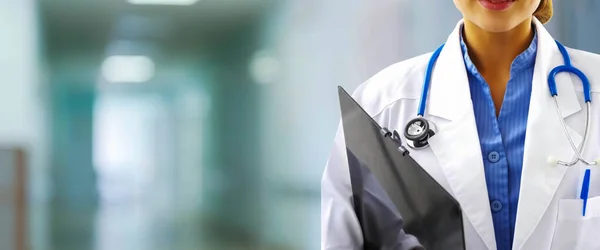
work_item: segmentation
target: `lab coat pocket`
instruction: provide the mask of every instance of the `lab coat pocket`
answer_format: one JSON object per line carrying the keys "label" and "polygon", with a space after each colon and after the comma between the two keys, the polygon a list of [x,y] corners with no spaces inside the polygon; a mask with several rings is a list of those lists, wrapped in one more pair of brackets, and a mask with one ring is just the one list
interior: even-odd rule
{"label": "lab coat pocket", "polygon": [[558,217],[551,250],[593,250],[600,249],[600,235],[597,233],[600,232],[600,196],[588,199],[585,217],[582,215],[583,209],[583,201],[580,199],[565,199],[559,200]]}

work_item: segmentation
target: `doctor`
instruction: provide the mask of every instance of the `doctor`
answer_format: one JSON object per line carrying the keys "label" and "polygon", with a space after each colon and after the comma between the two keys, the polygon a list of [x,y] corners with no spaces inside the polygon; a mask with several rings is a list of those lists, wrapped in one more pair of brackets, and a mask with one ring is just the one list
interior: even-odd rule
{"label": "doctor", "polygon": [[[431,77],[424,118],[436,125],[437,132],[428,141],[428,147],[421,149],[408,148],[412,157],[433,177],[458,200],[462,207],[467,249],[585,250],[600,249],[600,167],[586,165],[581,162],[568,167],[549,159],[572,160],[575,154],[561,123],[562,118],[575,145],[581,144],[586,127],[586,104],[581,80],[576,75],[562,72],[556,76],[558,105],[551,95],[548,80],[551,69],[565,64],[565,60],[553,38],[542,25],[552,17],[552,0],[453,0],[463,17],[449,37],[437,59]],[[425,73],[432,55],[428,53],[393,65],[385,69],[358,87],[353,96],[369,114],[383,126],[400,131],[416,116],[422,92]],[[322,250],[362,249],[364,243],[360,226],[353,211],[348,168],[342,128],[340,126],[322,180]],[[591,85],[591,112],[588,143],[582,150],[584,159],[600,159],[600,56],[583,51],[567,48],[572,65],[585,74]],[[585,169],[591,169],[586,216],[582,215],[582,200],[580,196]],[[418,244],[409,236],[398,234],[406,239],[398,242],[398,249],[414,249]]]}

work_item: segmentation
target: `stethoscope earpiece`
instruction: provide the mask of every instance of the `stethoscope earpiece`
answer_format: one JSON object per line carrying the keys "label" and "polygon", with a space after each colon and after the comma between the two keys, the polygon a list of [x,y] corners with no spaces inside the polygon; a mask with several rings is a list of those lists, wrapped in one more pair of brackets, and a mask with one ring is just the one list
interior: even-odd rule
{"label": "stethoscope earpiece", "polygon": [[553,156],[549,156],[547,160],[547,163],[553,165],[557,165],[558,163],[558,159],[554,158]]}
{"label": "stethoscope earpiece", "polygon": [[580,162],[580,161],[589,166],[593,165],[597,165],[600,164],[600,158],[598,159],[593,160],[595,161],[590,162],[580,159],[576,159],[575,161],[569,162],[562,162],[560,161],[556,158],[552,156],[549,156],[547,159],[547,163],[551,165],[560,165],[568,167],[575,165],[575,163]]}

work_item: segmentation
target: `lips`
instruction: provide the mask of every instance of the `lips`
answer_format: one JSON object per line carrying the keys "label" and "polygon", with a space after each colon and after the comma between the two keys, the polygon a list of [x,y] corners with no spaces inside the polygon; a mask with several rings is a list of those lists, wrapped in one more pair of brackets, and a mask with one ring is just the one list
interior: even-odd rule
{"label": "lips", "polygon": [[516,0],[479,0],[480,4],[485,8],[495,11],[500,11],[508,9],[513,3]]}

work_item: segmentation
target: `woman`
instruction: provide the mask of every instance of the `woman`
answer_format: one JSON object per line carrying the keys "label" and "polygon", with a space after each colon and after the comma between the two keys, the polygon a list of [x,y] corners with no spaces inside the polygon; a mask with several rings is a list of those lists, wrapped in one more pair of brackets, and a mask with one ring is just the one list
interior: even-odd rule
{"label": "woman", "polygon": [[[429,147],[421,150],[409,149],[410,155],[460,203],[463,211],[466,249],[534,249],[600,249],[600,170],[592,170],[587,213],[582,217],[582,201],[579,197],[583,172],[587,167],[581,163],[568,167],[547,160],[549,156],[567,161],[575,155],[561,127],[561,117],[565,122],[576,145],[580,144],[587,121],[580,78],[563,72],[557,76],[559,115],[548,88],[548,75],[553,68],[565,63],[556,42],[542,26],[552,17],[552,0],[453,0],[463,17],[447,41],[435,65],[429,88],[425,117],[437,126],[438,131],[429,141]],[[415,117],[430,53],[395,64],[380,72],[359,87],[352,95],[370,115],[384,127],[402,131],[406,123]],[[361,228],[352,207],[351,190],[343,133],[340,126],[322,180],[322,249],[360,249],[374,242],[365,242]],[[591,99],[600,100],[600,56],[571,48],[567,49],[573,65],[586,74],[591,83]],[[600,112],[594,112],[591,117],[590,138],[583,155],[588,158],[600,158]],[[394,249],[418,249],[418,239],[395,231]],[[390,207],[374,209],[375,214],[390,214]],[[592,110],[600,110],[598,102],[592,102]]]}

